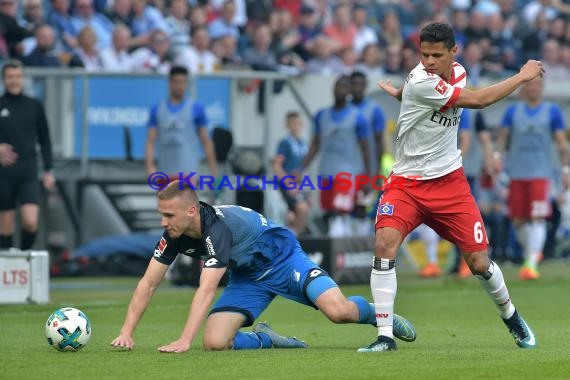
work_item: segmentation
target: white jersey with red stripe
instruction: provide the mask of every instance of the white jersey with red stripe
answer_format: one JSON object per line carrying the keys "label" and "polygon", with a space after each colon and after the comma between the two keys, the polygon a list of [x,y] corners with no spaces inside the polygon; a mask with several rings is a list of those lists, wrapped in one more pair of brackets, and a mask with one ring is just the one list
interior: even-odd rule
{"label": "white jersey with red stripe", "polygon": [[461,90],[466,84],[466,70],[458,63],[453,64],[451,77],[448,82],[439,76],[426,71],[424,66],[421,62],[409,74],[403,89],[400,113],[397,125],[397,135],[393,173],[398,176],[405,176],[424,180],[441,177],[461,167],[461,156],[457,144],[458,127],[462,109],[454,107]]}

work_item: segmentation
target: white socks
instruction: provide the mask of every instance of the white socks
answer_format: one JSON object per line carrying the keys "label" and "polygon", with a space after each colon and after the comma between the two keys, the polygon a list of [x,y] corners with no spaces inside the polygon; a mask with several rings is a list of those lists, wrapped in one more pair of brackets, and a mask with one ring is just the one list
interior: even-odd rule
{"label": "white socks", "polygon": [[427,256],[429,264],[437,264],[437,255],[439,238],[437,233],[432,229],[425,225],[420,227],[420,236],[426,246]]}
{"label": "white socks", "polygon": [[492,261],[491,262],[488,271],[490,276],[487,280],[481,276],[477,276],[479,279],[482,285],[498,308],[500,314],[503,319],[507,319],[511,317],[515,310],[510,298],[504,279],[503,275],[499,267]]}
{"label": "white socks", "polygon": [[382,335],[393,339],[393,322],[394,304],[397,288],[397,281],[395,268],[385,270],[380,270],[372,269],[370,282],[371,290],[373,297],[376,316],[376,320],[378,329],[378,336]]}
{"label": "white socks", "polygon": [[545,220],[537,220],[535,221],[527,222],[517,228],[517,238],[522,247],[526,266],[536,269],[540,255],[542,252],[546,240],[547,228]]}
{"label": "white socks", "polygon": [[543,250],[546,239],[547,230],[546,221],[544,220],[537,220],[530,222],[527,226],[527,233],[528,235],[527,246],[525,250],[525,258],[526,262],[525,264],[535,269],[538,263],[539,257]]}

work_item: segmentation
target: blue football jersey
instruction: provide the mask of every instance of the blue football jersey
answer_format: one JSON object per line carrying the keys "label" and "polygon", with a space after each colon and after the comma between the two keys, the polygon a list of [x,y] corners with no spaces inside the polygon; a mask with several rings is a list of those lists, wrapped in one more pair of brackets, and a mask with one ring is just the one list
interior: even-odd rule
{"label": "blue football jersey", "polygon": [[298,242],[295,235],[287,228],[268,219],[262,215],[248,208],[232,205],[212,206],[200,201],[200,212],[202,227],[202,237],[197,239],[184,235],[178,238],[170,238],[165,230],[154,251],[154,259],[164,264],[170,265],[178,254],[183,254],[196,258],[201,258],[205,261],[204,266],[211,268],[221,268],[228,267],[243,270],[261,270],[279,261],[293,251]]}

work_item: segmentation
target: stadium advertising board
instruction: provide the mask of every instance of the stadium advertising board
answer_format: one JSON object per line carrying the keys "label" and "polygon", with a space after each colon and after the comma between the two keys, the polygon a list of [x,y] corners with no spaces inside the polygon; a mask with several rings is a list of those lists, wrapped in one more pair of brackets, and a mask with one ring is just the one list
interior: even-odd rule
{"label": "stadium advertising board", "polygon": [[338,284],[365,284],[369,283],[372,263],[374,255],[374,237],[367,238],[365,237],[357,238],[345,238],[333,239],[332,248],[333,256],[332,258],[334,265],[333,277]]}
{"label": "stadium advertising board", "polygon": [[331,270],[332,272],[334,269],[331,264],[332,239],[325,237],[308,237],[302,236],[298,239],[303,250],[308,254],[309,258],[332,276]]}
{"label": "stadium advertising board", "polygon": [[309,256],[314,261],[322,268],[327,271],[332,278],[339,284],[364,284],[369,283],[372,259],[374,255],[374,238],[331,238],[327,237],[311,238],[300,237],[300,242],[303,249]]}
{"label": "stadium advertising board", "polygon": [[49,302],[49,259],[47,251],[22,251],[15,249],[0,250],[0,304],[25,303],[33,303],[44,304]]}
{"label": "stadium advertising board", "polygon": [[[144,155],[144,146],[146,139],[146,132],[151,106],[157,103],[167,96],[168,91],[166,78],[152,75],[146,76],[97,76],[88,77],[87,117],[89,128],[89,137],[88,154],[89,158],[120,159],[127,158],[125,128],[129,131],[131,142],[131,153],[133,159],[142,159]],[[205,106],[207,116],[209,120],[209,128],[216,126],[231,128],[229,112],[230,106],[230,80],[225,78],[198,78],[196,84],[196,92],[197,100]],[[75,130],[74,157],[79,158],[82,152],[83,106],[83,80],[79,77],[75,82]]]}

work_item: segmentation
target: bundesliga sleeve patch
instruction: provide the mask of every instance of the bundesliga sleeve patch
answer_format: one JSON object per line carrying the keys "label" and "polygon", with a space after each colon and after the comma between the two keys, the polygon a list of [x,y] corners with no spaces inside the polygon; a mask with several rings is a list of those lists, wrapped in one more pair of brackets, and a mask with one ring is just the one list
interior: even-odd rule
{"label": "bundesliga sleeve patch", "polygon": [[154,257],[161,257],[165,250],[167,246],[167,243],[164,237],[161,237],[156,249],[154,251]]}
{"label": "bundesliga sleeve patch", "polygon": [[448,86],[441,78],[438,83],[435,87],[435,90],[442,95],[445,95],[448,90]]}
{"label": "bundesliga sleeve patch", "polygon": [[394,205],[387,203],[383,204],[381,204],[378,209],[378,214],[381,215],[393,215],[394,209]]}

